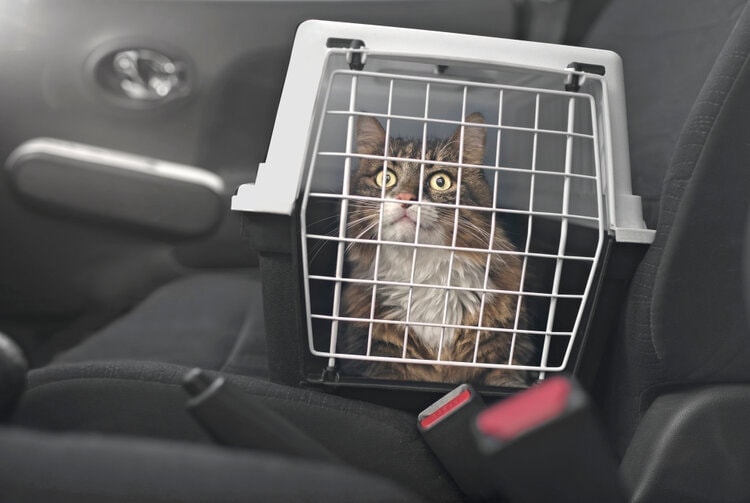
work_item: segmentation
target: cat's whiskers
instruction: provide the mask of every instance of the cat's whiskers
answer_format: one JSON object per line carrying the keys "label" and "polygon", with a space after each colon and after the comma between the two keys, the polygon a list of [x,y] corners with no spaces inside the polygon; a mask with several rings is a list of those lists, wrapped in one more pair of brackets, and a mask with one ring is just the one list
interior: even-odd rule
{"label": "cat's whiskers", "polygon": [[[338,226],[340,219],[340,215],[331,215],[319,219],[310,223],[309,228],[326,223],[330,223],[330,228],[324,232],[322,231],[317,234],[333,237],[340,235],[340,230]],[[350,229],[352,225],[365,220],[371,217],[371,210],[363,208],[350,209],[347,213],[351,216],[364,215],[354,220],[347,221],[347,229]],[[309,262],[313,263],[325,247],[332,242],[326,239],[316,239],[310,250],[310,255]]]}
{"label": "cat's whiskers", "polygon": [[[352,238],[356,240],[361,239],[374,228],[378,227],[379,223],[378,218],[377,220],[366,227],[358,234]],[[355,241],[349,242],[346,248],[347,254],[355,244],[358,244]],[[362,220],[363,220],[368,217],[363,217]]]}
{"label": "cat's whiskers", "polygon": [[[487,221],[487,228],[481,227],[471,219],[464,214],[459,214],[459,227],[461,236],[464,243],[464,247],[475,249],[478,254],[484,251],[501,251],[507,248],[507,246],[503,246],[504,240],[498,235],[497,231],[493,234],[488,230],[491,224]],[[447,244],[451,243],[453,236],[453,224],[443,230],[443,236]],[[446,220],[452,220],[454,216],[454,210],[444,209],[444,213],[441,214],[441,219]],[[493,253],[493,258],[500,261],[505,266],[510,266],[502,253]],[[499,224],[496,223],[495,228],[499,229]],[[492,246],[490,249],[490,242],[492,239]]]}
{"label": "cat's whiskers", "polygon": [[[317,220],[311,223],[308,228],[325,223],[330,223],[330,229],[326,231],[318,233],[325,236],[333,236],[338,235],[338,230],[334,224],[340,218],[336,215],[332,215]],[[314,243],[310,248],[310,255],[309,262],[312,264],[323,250],[326,244],[330,244],[330,241],[323,239],[315,239]]]}

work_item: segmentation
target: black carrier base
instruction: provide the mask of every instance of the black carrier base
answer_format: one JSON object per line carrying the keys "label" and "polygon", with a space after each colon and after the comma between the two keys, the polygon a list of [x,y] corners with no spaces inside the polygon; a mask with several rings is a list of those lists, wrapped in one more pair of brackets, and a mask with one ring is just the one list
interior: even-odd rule
{"label": "black carrier base", "polygon": [[[270,376],[272,382],[299,387],[305,387],[414,412],[419,411],[455,387],[456,383],[432,383],[395,381],[344,375],[335,368],[328,368],[329,359],[313,356],[308,346],[303,276],[301,272],[299,218],[297,212],[290,216],[248,213],[244,215],[244,229],[259,247]],[[584,310],[583,319],[569,359],[563,373],[575,376],[585,389],[593,389],[597,381],[603,354],[609,338],[617,329],[629,282],[646,249],[645,244],[617,243],[609,236],[603,246],[603,251],[590,296]],[[477,391],[486,398],[510,396],[522,389],[475,386]],[[565,351],[564,347],[552,348],[551,358],[562,357],[554,353]],[[567,282],[585,281],[585,278],[568,277]],[[588,234],[589,229],[577,229],[577,233]]]}

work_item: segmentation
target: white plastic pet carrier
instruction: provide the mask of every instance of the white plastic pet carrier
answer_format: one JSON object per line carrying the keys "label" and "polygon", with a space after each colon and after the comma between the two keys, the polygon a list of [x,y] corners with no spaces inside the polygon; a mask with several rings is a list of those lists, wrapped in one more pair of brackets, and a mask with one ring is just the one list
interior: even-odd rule
{"label": "white plastic pet carrier", "polygon": [[[618,55],[607,51],[407,29],[308,20],[298,30],[266,162],[260,166],[255,182],[240,186],[231,207],[244,213],[261,255],[271,358],[284,362],[272,371],[277,381],[392,388],[441,388],[440,383],[397,380],[360,371],[376,364],[520,371],[531,380],[578,368],[584,335],[598,338],[595,300],[606,278],[613,247],[619,243],[649,243],[654,236],[642,221],[640,198],[631,193],[622,68]],[[445,242],[415,238],[395,239],[384,231],[383,209],[388,205],[415,206],[418,220],[438,211],[449,220]],[[380,194],[357,195],[352,179],[363,161],[383,166],[368,182],[385,185],[393,166],[410,164],[419,175],[418,190],[405,203],[384,188]],[[424,157],[428,138],[456,138],[461,153],[472,127],[484,130],[484,158],[467,164],[462,153],[451,162]],[[386,145],[395,138],[409,138],[417,147],[411,159],[395,152],[368,153],[357,150],[358,125],[364,117],[375,119],[385,132]],[[477,347],[471,357],[452,360],[445,346],[458,336],[479,338],[504,338],[508,352],[498,361],[479,360]],[[471,255],[477,261],[512,263],[520,278],[511,292],[488,279],[489,271],[460,279],[461,257]],[[490,236],[482,247],[459,246],[461,211],[484,215]],[[461,203],[463,179],[480,170],[492,196],[490,204]],[[431,202],[427,178],[441,171],[450,172],[452,188],[456,201]],[[486,326],[483,313],[502,296],[516,311],[515,320],[502,326]],[[372,350],[380,325],[404,335],[399,354],[376,354]],[[367,238],[350,231],[354,205],[380,209]],[[347,293],[353,284],[361,284],[368,294],[364,316],[346,313]],[[428,357],[413,357],[409,334],[432,333],[436,350]],[[364,243],[371,251],[368,275],[352,275],[351,249]],[[401,316],[378,317],[385,292],[402,294]],[[473,323],[456,314],[456,303],[465,298],[475,299]],[[382,270],[394,267],[395,249],[402,250],[401,276]],[[492,236],[502,231],[513,246],[496,249]],[[449,272],[424,277],[430,259]],[[533,356],[515,357],[514,348],[534,346]],[[431,298],[432,310],[413,308],[424,296]],[[360,337],[357,351],[341,340]],[[355,336],[346,333],[353,324],[364,328]]]}

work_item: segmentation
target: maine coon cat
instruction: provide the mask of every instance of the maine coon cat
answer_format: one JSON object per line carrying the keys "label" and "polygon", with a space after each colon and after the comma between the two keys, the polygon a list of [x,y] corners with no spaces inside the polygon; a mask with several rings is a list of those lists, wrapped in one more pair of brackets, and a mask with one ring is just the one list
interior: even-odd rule
{"label": "maine coon cat", "polygon": [[[512,333],[443,327],[447,325],[477,326],[481,312],[483,327],[513,328],[517,313],[518,295],[487,293],[481,306],[488,255],[492,235],[492,250],[515,251],[502,227],[497,223],[492,234],[492,211],[459,209],[454,246],[478,251],[454,251],[451,264],[451,250],[381,244],[377,264],[377,281],[415,283],[411,291],[408,286],[380,284],[376,286],[374,313],[372,313],[372,284],[346,283],[342,292],[343,316],[357,318],[405,321],[414,325],[373,323],[370,355],[402,358],[406,341],[405,357],[417,359],[436,359],[440,350],[440,361],[472,362],[476,350],[476,361],[482,363],[507,363],[513,344],[513,364],[530,364],[535,354],[534,344],[524,334],[518,334],[514,343]],[[425,161],[421,163],[423,141],[396,137],[388,139],[388,156],[416,160],[383,163],[382,159],[362,159],[351,179],[351,194],[379,198],[385,195],[386,201],[350,200],[347,237],[371,240],[380,240],[422,244],[452,246],[456,208],[421,205],[417,201],[454,204],[458,196],[460,205],[493,208],[492,191],[479,168],[465,167],[459,168],[436,164],[429,161],[459,162],[461,127],[448,139],[428,139],[425,146]],[[375,378],[454,383],[468,382],[497,386],[525,386],[529,373],[516,370],[472,368],[459,366],[350,360],[343,363],[345,371]],[[521,275],[521,258],[511,254],[490,254],[487,289],[518,292]],[[378,120],[362,115],[357,124],[356,147],[359,154],[383,156],[387,135]],[[351,279],[375,280],[376,244],[350,243],[346,255]],[[482,164],[487,133],[483,127],[464,125],[462,164]],[[341,342],[348,353],[365,354],[368,342],[369,322],[348,322]],[[476,290],[450,290],[446,297],[445,288],[420,286],[448,284]],[[485,124],[482,115],[475,113],[465,118],[467,124]],[[523,304],[519,312],[519,328],[525,328],[526,314]]]}

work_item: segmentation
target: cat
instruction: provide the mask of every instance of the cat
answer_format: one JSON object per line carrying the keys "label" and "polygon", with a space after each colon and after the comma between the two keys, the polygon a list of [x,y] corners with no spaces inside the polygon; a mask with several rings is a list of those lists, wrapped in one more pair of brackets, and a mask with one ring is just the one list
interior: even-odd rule
{"label": "cat", "polygon": [[[344,317],[403,321],[422,323],[413,325],[373,323],[370,355],[402,358],[406,331],[406,358],[437,359],[440,348],[440,361],[472,362],[477,338],[476,361],[480,363],[508,363],[513,338],[511,333],[471,329],[444,328],[424,324],[477,326],[482,310],[482,326],[512,329],[518,312],[518,328],[524,328],[527,319],[526,308],[518,306],[518,295],[487,293],[481,308],[488,252],[492,222],[491,211],[459,209],[455,247],[476,249],[476,251],[454,251],[451,267],[451,250],[381,244],[377,264],[377,281],[416,283],[411,292],[408,286],[378,284],[372,313],[372,284],[347,282],[342,290],[342,313]],[[351,178],[351,195],[381,198],[385,194],[386,202],[352,199],[348,205],[347,238],[377,240],[379,227],[382,240],[433,245],[453,245],[455,208],[419,205],[417,201],[455,204],[457,196],[461,205],[493,208],[492,193],[480,168],[462,166],[460,176],[458,167],[431,164],[430,160],[459,163],[460,127],[446,140],[428,138],[422,163],[422,141],[396,137],[388,140],[388,156],[414,160],[389,162],[385,171],[382,159],[362,158]],[[491,369],[463,366],[348,360],[342,363],[344,371],[374,378],[449,383],[468,382],[481,385],[522,387],[528,384],[529,372],[507,369]],[[487,290],[519,291],[523,263],[518,254],[493,254],[490,259]],[[361,115],[357,121],[356,150],[358,154],[383,156],[386,134],[378,119]],[[371,281],[375,278],[376,244],[358,242],[348,244],[346,258],[351,278]],[[482,165],[485,150],[486,132],[484,127],[464,125],[462,164]],[[370,324],[366,322],[347,322],[341,342],[347,353],[366,354]],[[518,334],[513,345],[513,364],[530,364],[535,354],[535,346],[528,336]],[[492,250],[516,251],[502,227],[496,223],[492,240]],[[475,290],[449,290],[447,302],[445,289],[418,285],[446,285],[451,268],[450,285],[470,288]],[[467,124],[485,124],[482,114],[474,113],[464,118]],[[420,180],[420,164],[424,164],[422,184]],[[414,272],[411,266],[416,248]]]}

